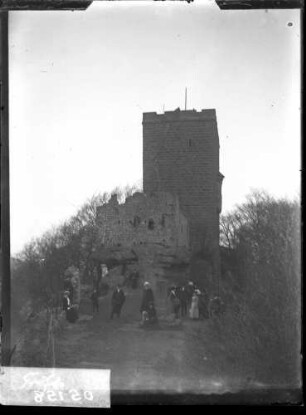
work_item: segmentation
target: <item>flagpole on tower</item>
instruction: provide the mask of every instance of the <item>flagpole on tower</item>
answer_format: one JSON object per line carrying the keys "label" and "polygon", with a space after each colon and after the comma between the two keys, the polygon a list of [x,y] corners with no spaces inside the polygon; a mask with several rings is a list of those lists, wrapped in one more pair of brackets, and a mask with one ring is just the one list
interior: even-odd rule
{"label": "flagpole on tower", "polygon": [[187,86],[185,89],[185,112],[187,109]]}

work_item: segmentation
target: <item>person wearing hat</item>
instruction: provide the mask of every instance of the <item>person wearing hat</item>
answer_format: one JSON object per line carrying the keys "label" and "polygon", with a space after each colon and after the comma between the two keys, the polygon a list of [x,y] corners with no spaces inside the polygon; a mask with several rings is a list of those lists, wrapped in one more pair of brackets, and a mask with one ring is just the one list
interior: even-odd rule
{"label": "person wearing hat", "polygon": [[140,310],[143,320],[143,316],[147,314],[152,311],[152,307],[154,307],[154,295],[149,282],[145,282],[144,285],[143,295]]}
{"label": "person wearing hat", "polygon": [[125,301],[125,294],[119,284],[118,283],[113,293],[111,301],[111,318],[112,320],[115,315],[119,318],[121,313],[121,310]]}

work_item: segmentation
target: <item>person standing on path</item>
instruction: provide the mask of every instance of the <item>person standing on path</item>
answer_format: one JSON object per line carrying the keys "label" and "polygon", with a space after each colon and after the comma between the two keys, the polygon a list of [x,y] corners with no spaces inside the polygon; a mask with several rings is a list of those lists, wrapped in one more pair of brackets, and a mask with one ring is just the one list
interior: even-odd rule
{"label": "person standing on path", "polygon": [[142,316],[142,320],[143,320],[145,315],[148,315],[149,312],[151,312],[152,306],[155,310],[154,303],[154,295],[149,282],[145,282],[144,285],[143,295],[140,310]]}
{"label": "person standing on path", "polygon": [[189,315],[191,319],[195,320],[199,319],[199,296],[200,292],[197,290],[196,289],[192,297],[190,311],[189,310]]}
{"label": "person standing on path", "polygon": [[122,307],[125,301],[125,296],[124,292],[120,286],[118,285],[117,285],[113,293],[111,301],[112,310],[111,311],[111,317],[109,318],[113,319],[114,316],[120,317]]}
{"label": "person standing on path", "polygon": [[172,312],[177,320],[179,317],[180,305],[180,301],[176,293],[176,291],[175,287],[172,287],[171,292],[170,290],[169,298],[171,302],[172,308]]}

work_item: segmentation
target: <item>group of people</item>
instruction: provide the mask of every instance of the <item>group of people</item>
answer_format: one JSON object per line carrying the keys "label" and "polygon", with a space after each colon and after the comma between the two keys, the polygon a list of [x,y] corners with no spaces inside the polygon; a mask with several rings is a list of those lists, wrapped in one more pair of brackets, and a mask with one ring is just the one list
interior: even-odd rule
{"label": "group of people", "polygon": [[[154,297],[153,291],[151,287],[149,282],[144,282],[144,288],[142,300],[140,308],[141,318],[141,323],[144,325],[158,322],[157,321],[157,316],[155,308]],[[111,320],[115,316],[119,318],[120,317],[122,308],[125,301],[125,294],[122,288],[118,285],[117,285],[112,295],[111,302]]]}
{"label": "group of people", "polygon": [[[190,281],[186,284],[181,286],[173,286],[169,289],[168,296],[171,306],[171,311],[174,315],[176,319],[187,317],[193,320],[204,319],[220,314],[224,311],[224,305],[220,297],[209,298],[207,291],[204,289],[199,289],[194,282]],[[142,299],[140,307],[141,321],[141,325],[156,323],[158,322],[153,291],[149,282],[145,282]],[[111,298],[111,306],[110,319],[121,317],[121,311],[126,299],[126,296],[121,286],[117,284],[113,292]],[[99,295],[98,290],[94,289],[91,296],[93,313],[99,313]],[[69,310],[71,307],[71,301],[67,290],[64,295],[64,310]]]}
{"label": "group of people", "polygon": [[[140,308],[141,320],[142,324],[157,322],[157,316],[155,308],[154,296],[153,291],[151,287],[149,282],[145,282],[142,300]],[[110,319],[113,319],[115,317],[119,318],[121,314],[121,311],[126,299],[126,296],[121,286],[117,284],[112,294],[111,299],[111,308]],[[94,314],[99,312],[99,299],[97,290],[95,289],[91,296],[92,305],[92,309]]]}
{"label": "group of people", "polygon": [[189,281],[186,285],[180,286],[174,286],[170,288],[169,297],[172,307],[172,311],[176,318],[190,316],[188,317],[192,319],[207,318],[209,317],[208,309],[209,303],[209,298],[207,293],[205,289],[200,290],[193,281]]}
{"label": "group of people", "polygon": [[207,291],[203,288],[199,289],[194,282],[190,281],[185,285],[181,286],[174,286],[169,289],[169,297],[172,307],[172,311],[176,318],[184,317],[188,316],[191,320],[205,319],[222,314],[225,309],[225,305],[219,296],[214,296],[213,298],[209,298]]}
{"label": "group of people", "polygon": [[[119,318],[121,314],[121,310],[125,301],[125,294],[122,288],[121,288],[118,284],[113,292],[111,299],[111,313],[110,317],[112,320],[115,316]],[[91,295],[92,307],[93,314],[100,312],[99,311],[99,294],[97,290],[98,289],[94,289]]]}

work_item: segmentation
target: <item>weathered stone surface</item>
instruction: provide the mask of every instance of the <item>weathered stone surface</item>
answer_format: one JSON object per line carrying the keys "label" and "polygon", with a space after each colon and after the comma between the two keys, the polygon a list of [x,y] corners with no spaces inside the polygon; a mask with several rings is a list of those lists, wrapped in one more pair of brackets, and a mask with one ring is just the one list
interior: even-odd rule
{"label": "weathered stone surface", "polygon": [[116,195],[113,195],[110,202],[98,208],[98,215],[99,235],[101,244],[108,247],[118,247],[139,249],[143,246],[156,246],[157,250],[159,246],[172,248],[183,247],[189,248],[189,233],[187,220],[181,212],[177,197],[173,195],[162,192],[148,196],[142,193],[137,193],[127,198],[124,204],[119,204]]}
{"label": "weathered stone surface", "polygon": [[126,264],[138,262],[138,258],[136,252],[128,248],[114,246],[112,247],[101,247],[96,248],[96,251],[92,254],[92,258],[97,260],[104,264],[109,268],[113,268],[116,266]]}
{"label": "weathered stone surface", "polygon": [[217,125],[216,113],[214,109],[209,109],[198,112],[194,110],[184,111],[177,110],[162,114],[150,113],[143,114],[143,182],[144,192],[148,194],[162,191],[178,197],[181,210],[188,222],[189,228],[190,247],[193,253],[207,250],[211,251],[214,264],[214,274],[218,274],[220,265],[219,254],[219,216],[222,204],[221,191],[223,176],[219,171],[219,139]]}
{"label": "weathered stone surface", "polygon": [[101,262],[106,264],[110,268],[120,264],[126,266],[124,271],[127,276],[132,268],[138,272],[140,278],[139,282],[150,281],[154,289],[165,294],[169,280],[174,280],[168,270],[179,265],[186,267],[190,261],[189,238],[189,230],[187,220],[181,212],[177,196],[162,192],[148,196],[142,193],[137,193],[127,198],[124,204],[119,204],[115,194],[108,203],[98,208],[98,225],[99,243],[93,256]]}

